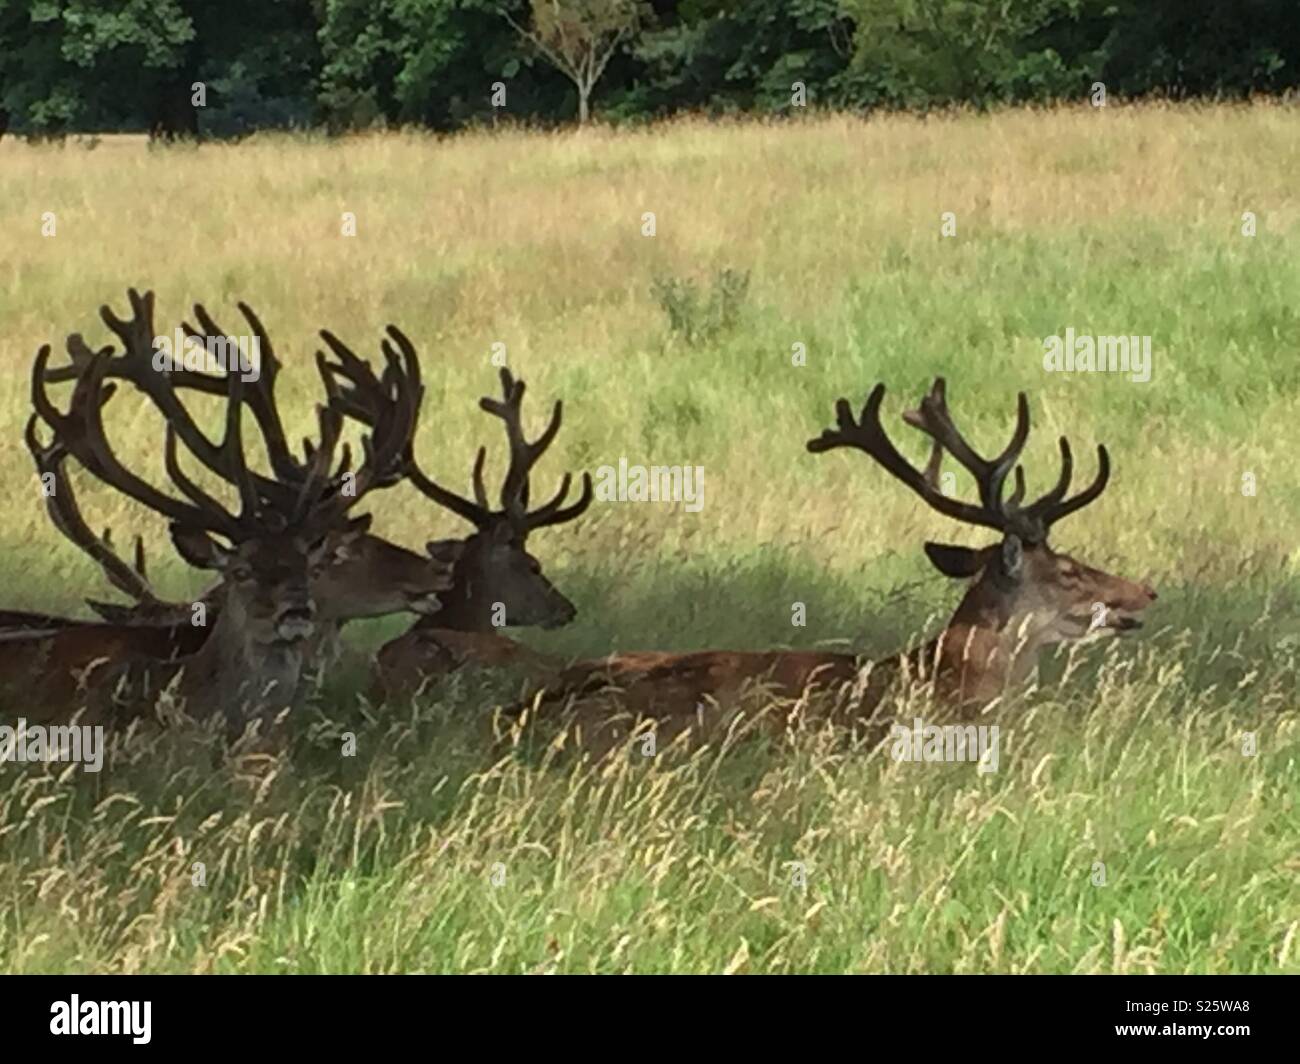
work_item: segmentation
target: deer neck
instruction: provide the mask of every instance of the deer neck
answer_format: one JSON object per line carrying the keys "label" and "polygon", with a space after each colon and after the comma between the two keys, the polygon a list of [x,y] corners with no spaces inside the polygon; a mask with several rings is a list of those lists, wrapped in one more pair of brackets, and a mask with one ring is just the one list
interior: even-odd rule
{"label": "deer neck", "polygon": [[297,700],[315,640],[283,645],[261,645],[246,638],[228,605],[220,613],[211,635],[200,650],[185,662],[181,690],[192,715],[204,717],[220,711],[233,720],[250,717],[289,706]]}
{"label": "deer neck", "polygon": [[988,702],[1027,679],[1036,668],[1038,651],[1043,641],[1037,637],[1033,617],[1014,611],[1008,598],[982,584],[977,584],[969,590],[943,630],[934,639],[897,657],[905,660],[909,674],[925,681],[933,680],[936,692],[942,699],[960,704]]}
{"label": "deer neck", "polygon": [[414,627],[418,629],[447,629],[459,631],[492,631],[493,627],[481,609],[473,601],[469,595],[451,597],[457,593],[455,588],[444,597],[444,605],[436,613],[423,615]]}
{"label": "deer neck", "polygon": [[415,625],[415,629],[446,629],[470,632],[487,632],[497,630],[491,623],[490,613],[476,595],[476,559],[471,548],[454,566],[452,587],[447,591],[438,593],[442,604],[438,612],[423,615]]}

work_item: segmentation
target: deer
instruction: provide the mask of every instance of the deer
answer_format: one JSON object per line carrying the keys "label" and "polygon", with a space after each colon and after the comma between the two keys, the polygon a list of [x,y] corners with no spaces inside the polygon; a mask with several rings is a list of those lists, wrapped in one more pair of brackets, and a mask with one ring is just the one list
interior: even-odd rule
{"label": "deer", "polygon": [[[135,565],[129,564],[114,551],[110,533],[96,537],[85,521],[65,465],[67,451],[59,441],[44,446],[37,441],[35,417],[29,422],[25,438],[42,474],[50,476],[47,506],[56,528],[100,565],[109,582],[135,600],[130,606],[86,599],[103,619],[97,622],[56,615],[2,611],[0,620],[0,689],[41,690],[41,703],[50,708],[74,706],[97,671],[123,659],[145,657],[174,662],[200,650],[221,607],[221,582],[209,588],[195,603],[165,601],[157,595],[148,579],[142,537],[136,537]],[[366,532],[368,519],[327,534],[328,565],[310,579],[323,631],[335,631],[349,619],[400,612],[425,601],[437,606],[436,592],[450,586],[449,568],[430,586],[430,560]],[[417,589],[434,587],[413,601]],[[331,640],[326,658],[334,656]]]}
{"label": "deer", "polygon": [[[223,715],[232,732],[247,720],[296,703],[333,632],[321,620],[314,589],[338,578],[333,553],[367,535],[370,517],[350,517],[350,511],[371,489],[394,483],[415,427],[422,391],[414,349],[393,326],[384,342],[386,391],[366,398],[378,414],[364,442],[365,460],[353,474],[346,445],[337,471],[332,469],[344,419],[328,402],[317,409],[320,442],[304,444],[304,462],[276,465],[288,455],[268,393],[249,403],[277,475],[269,478],[250,469],[243,451],[242,414],[246,404],[245,381],[235,372],[218,379],[226,398],[224,436],[218,444],[202,432],[175,392],[178,383],[215,393],[214,386],[143,373],[142,360],[151,338],[152,299],[131,291],[135,320],[122,323],[105,307],[100,313],[126,340],[126,355],[114,360],[111,348],[92,353],[70,337],[76,379],[69,411],[58,410],[46,393],[50,347],[40,349],[33,371],[32,396],[37,415],[53,433],[59,447],[95,478],[169,519],[172,543],[189,564],[220,573],[221,581],[213,593],[218,615],[198,650],[172,661],[111,658],[102,690],[127,682],[147,694],[174,680],[190,711],[198,716]],[[182,498],[155,487],[121,463],[106,437],[102,410],[117,386],[106,382],[110,372],[138,383],[165,415],[165,471]],[[195,459],[238,491],[239,510],[228,509],[185,474],[178,456],[181,443]],[[115,636],[75,629],[53,632],[53,641],[107,638],[109,648],[133,650],[141,635],[119,624]],[[333,381],[322,371],[328,399]],[[445,566],[435,583],[447,583]]]}
{"label": "deer", "polygon": [[[110,584],[133,600],[127,605],[88,599],[88,605],[108,623],[155,628],[153,638],[137,637],[135,641],[154,648],[162,658],[192,651],[208,629],[193,625],[195,603],[165,602],[154,593],[147,575],[142,540],[137,536],[134,566],[126,564],[114,551],[109,532],[97,537],[84,522],[62,463],[68,452],[57,440],[46,448],[36,439],[34,416],[24,437],[42,480],[50,485],[45,497],[49,516],[57,528],[101,567]],[[320,602],[322,620],[331,623],[404,611],[426,612],[440,607],[438,593],[450,587],[450,567],[368,533],[369,519],[329,532],[331,564],[314,580],[314,591]],[[102,318],[122,342],[123,355],[109,359],[104,375],[137,383],[165,417],[185,414],[173,394],[177,385],[220,397],[226,386],[222,378],[190,370],[170,370],[165,375],[151,365],[154,297],[130,290],[133,319],[119,320],[107,307],[100,309]],[[248,396],[279,479],[300,486],[308,466],[291,456],[273,393],[280,366],[263,325],[251,308],[242,302],[238,305],[258,339],[262,355],[259,375]],[[0,632],[28,631],[34,633],[95,626],[95,622],[44,613],[0,609]],[[71,381],[94,355],[77,333],[67,339],[71,365],[46,370],[45,382]],[[185,333],[205,343],[227,336],[201,305],[194,307],[202,332],[185,323]],[[412,350],[409,340],[391,325],[390,337],[399,348]],[[198,600],[210,610],[217,606],[214,586]]]}
{"label": "deer", "polygon": [[[565,473],[555,494],[541,506],[530,510],[530,476],[534,466],[556,438],[562,423],[563,402],[556,400],[550,420],[539,436],[529,441],[522,425],[522,405],[527,386],[504,367],[500,371],[501,397],[481,397],[480,409],[503,422],[510,460],[499,491],[499,508],[492,508],[485,482],[486,446],[479,447],[472,471],[473,501],[442,486],[424,471],[411,449],[406,456],[405,477],[420,493],[475,526],[466,538],[433,540],[426,545],[430,556],[453,567],[452,583],[440,609],[422,615],[405,634],[383,645],[376,657],[373,695],[378,700],[411,695],[429,680],[445,675],[465,665],[521,668],[533,676],[554,674],[558,662],[498,633],[501,626],[559,627],[576,617],[575,605],[544,575],[540,561],[527,550],[527,537],[536,530],[571,522],[585,512],[595,496],[590,474],[583,472],[579,497],[566,505],[572,486],[572,474]],[[373,423],[374,413],[365,397],[375,392],[376,380],[372,368],[333,336],[322,334],[337,360],[326,367],[336,376],[336,405],[341,413],[365,424]]]}
{"label": "deer", "polygon": [[[1044,647],[1129,632],[1142,626],[1138,615],[1157,598],[1154,588],[1095,568],[1048,545],[1049,533],[1058,522],[1098,499],[1110,480],[1110,458],[1104,445],[1097,446],[1098,472],[1089,486],[1069,497],[1074,462],[1068,439],[1060,437],[1061,472],[1054,487],[1025,505],[1025,478],[1019,458],[1030,431],[1028,399],[1019,393],[1015,427],[1008,445],[992,460],[979,455],[957,429],[947,408],[945,378],[939,377],[916,410],[904,414],[905,422],[929,436],[934,445],[929,471],[920,471],[895,448],[880,420],[885,384],[876,384],[856,418],[847,398],[836,402],[836,424],[805,445],[813,455],[846,448],[861,451],[941,515],[1000,535],[1000,541],[980,548],[925,542],[925,556],[943,575],[971,582],[943,630],[933,639],[881,661],[867,664],[851,653],[791,650],[621,654],[569,666],[549,688],[541,687],[530,704],[540,713],[559,703],[571,711],[588,746],[606,753],[617,740],[624,723],[610,718],[609,703],[614,700],[669,738],[690,730],[704,731],[725,718],[716,709],[748,688],[760,687],[786,701],[768,723],[783,727],[793,706],[814,705],[813,693],[838,695],[832,716],[881,736],[879,711],[889,690],[904,677],[925,680],[937,701],[967,714],[1029,678]],[[943,494],[934,475],[945,451],[974,477],[979,501],[965,501]],[[529,709],[528,702],[513,707],[517,714]],[[1005,489],[1014,468],[1014,489]]]}

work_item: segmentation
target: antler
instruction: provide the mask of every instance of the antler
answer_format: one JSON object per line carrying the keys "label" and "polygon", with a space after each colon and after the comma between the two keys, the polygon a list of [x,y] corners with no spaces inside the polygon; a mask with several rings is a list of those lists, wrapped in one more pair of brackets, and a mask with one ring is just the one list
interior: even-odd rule
{"label": "antler", "polygon": [[[1016,463],[1028,437],[1030,425],[1027,396],[1022,392],[1018,395],[1016,427],[1009,443],[994,460],[980,457],[956,428],[947,409],[944,378],[936,378],[930,393],[923,398],[918,409],[903,414],[904,421],[929,435],[935,444],[927,474],[922,474],[897,451],[889,440],[880,421],[880,406],[886,389],[878,383],[864,406],[859,420],[855,421],[846,399],[836,401],[838,429],[829,429],[807,444],[809,452],[819,453],[840,446],[851,446],[866,452],[938,511],[955,519],[1006,533],[1011,531],[1030,544],[1044,541],[1052,524],[1097,498],[1109,478],[1109,458],[1104,446],[1098,446],[1099,472],[1090,488],[1066,501],[1073,463],[1068,441],[1061,437],[1062,472],[1056,485],[1027,508],[1020,505],[1025,493],[1024,469]],[[975,478],[980,501],[978,506],[945,497],[937,488],[934,476],[942,450],[948,450]],[[1003,498],[1006,477],[1015,469],[1015,488],[1009,497]]]}
{"label": "antler", "polygon": [[[169,365],[155,366],[154,292],[146,291],[143,295],[133,288],[127,291],[132,313],[129,319],[119,318],[107,304],[100,308],[100,317],[121,342],[122,354],[115,355],[111,346],[92,352],[78,333],[69,336],[66,347],[72,364],[45,371],[45,380],[50,383],[82,379],[95,359],[103,360],[102,377],[129,381],[149,397],[189,450],[212,471],[235,484],[248,475],[242,452],[234,452],[229,436],[220,446],[208,438],[175,392],[178,386],[217,396],[229,396],[232,377],[239,382],[241,401],[248,392],[237,372],[215,376]],[[260,390],[254,410],[265,413],[267,394]],[[257,476],[264,490],[274,491],[273,482]]]}
{"label": "antler", "polygon": [[25,440],[40,475],[53,477],[53,491],[46,496],[47,510],[52,521],[61,533],[86,553],[100,566],[110,583],[143,607],[161,607],[166,604],[156,596],[148,580],[142,537],[136,537],[134,567],[122,559],[113,548],[109,530],[99,537],[94,534],[83,517],[70,480],[64,467],[69,451],[56,437],[48,446],[41,444],[37,434],[38,417],[34,414],[28,421],[25,432]]}
{"label": "antler", "polygon": [[578,499],[568,506],[563,505],[572,487],[572,474],[565,473],[554,496],[536,510],[529,511],[530,474],[533,467],[554,440],[562,424],[562,402],[557,399],[548,425],[534,441],[527,440],[522,425],[521,408],[526,386],[523,381],[515,379],[508,369],[501,368],[502,398],[482,397],[480,408],[501,419],[505,426],[510,452],[509,464],[500,492],[500,511],[491,509],[484,481],[486,447],[480,447],[475,458],[472,477],[474,502],[443,487],[420,469],[412,454],[408,455],[407,475],[422,493],[482,529],[503,518],[523,536],[536,529],[566,522],[580,516],[595,498],[592,481],[589,473],[582,474],[582,490]]}
{"label": "antler", "polygon": [[1016,427],[1010,442],[995,459],[989,460],[982,457],[972,448],[953,424],[946,402],[944,378],[936,378],[930,393],[921,400],[918,410],[906,412],[903,416],[905,422],[924,432],[945,449],[975,477],[983,511],[999,519],[1003,518],[1002,493],[1006,477],[1014,467],[1027,440],[1029,429],[1028,397],[1022,392],[1018,394]]}
{"label": "antler", "polygon": [[[338,362],[330,363],[323,352],[317,352],[317,366],[329,398],[328,406],[321,409],[321,417],[330,419],[336,436],[346,415],[367,425],[371,431],[362,440],[364,459],[355,477],[348,505],[373,488],[392,486],[405,476],[424,393],[419,362],[413,344],[397,327],[390,324],[381,348],[386,363],[381,377],[376,377],[370,365],[327,329],[320,334]],[[321,462],[319,452],[311,455],[319,471],[328,472],[328,462]]]}
{"label": "antler", "polygon": [[[106,349],[96,353],[80,368],[68,413],[59,412],[46,393],[47,367],[52,348],[44,344],[37,355],[32,376],[32,401],[39,416],[51,428],[57,441],[86,469],[101,480],[153,510],[181,524],[211,531],[235,540],[242,538],[257,515],[258,495],[243,463],[240,425],[241,381],[237,375],[227,376],[227,410],[225,436],[219,446],[206,442],[220,457],[216,463],[224,466],[239,490],[242,511],[236,516],[207,496],[187,491],[187,484],[178,484],[193,500],[189,504],[164,493],[126,468],[120,461],[106,438],[102,416],[103,406],[115,392],[115,385],[104,383],[110,356]],[[174,453],[179,429],[169,419],[166,438],[169,472],[175,464]]]}
{"label": "antler", "polygon": [[501,419],[505,424],[510,451],[510,461],[500,494],[502,509],[517,526],[529,530],[570,520],[583,512],[592,500],[593,490],[590,474],[583,473],[583,491],[577,502],[568,507],[561,508],[572,483],[572,475],[565,472],[559,488],[550,500],[537,510],[529,512],[529,477],[532,468],[554,440],[562,421],[562,400],[556,400],[550,421],[539,437],[530,443],[526,438],[522,427],[521,405],[527,387],[522,380],[515,380],[508,369],[503,368],[499,371],[504,399],[496,400],[486,397],[479,400],[481,409]]}
{"label": "antler", "polygon": [[[273,473],[281,481],[293,481],[302,476],[303,466],[291,455],[275,398],[275,386],[282,364],[276,356],[267,331],[251,307],[241,300],[237,307],[249,325],[256,340],[259,358],[257,379],[246,390],[245,401],[258,423]],[[226,351],[234,341],[211,317],[203,305],[195,303],[193,310],[202,332],[183,321],[182,327],[187,335],[203,342],[205,348],[210,348],[214,342],[224,342]],[[183,377],[178,383],[189,383]]]}
{"label": "antler", "polygon": [[[128,380],[146,394],[167,420],[166,468],[174,484],[193,506],[184,519],[192,522],[195,511],[211,514],[223,508],[181,470],[177,443],[182,443],[207,469],[237,487],[245,515],[254,515],[261,508],[290,524],[305,525],[337,520],[371,488],[392,482],[402,474],[403,457],[413,435],[421,393],[417,361],[407,339],[392,329],[405,357],[405,366],[385,341],[390,360],[380,392],[370,398],[383,415],[372,436],[365,439],[366,463],[352,475],[350,450],[344,444],[337,469],[330,470],[342,432],[343,414],[336,402],[338,387],[318,354],[318,365],[326,391],[326,403],[317,409],[320,440],[303,442],[303,460],[296,459],[289,448],[275,397],[275,384],[281,367],[263,323],[246,303],[237,304],[260,345],[259,373],[255,380],[245,381],[237,367],[227,366],[221,377],[173,365],[156,366],[153,339],[154,295],[130,289],[131,319],[120,319],[106,306],[100,316],[123,344],[118,356],[110,346],[93,352],[77,333],[66,341],[71,365],[47,369],[48,349],[43,349],[33,381],[33,398],[41,415],[59,435],[80,434],[64,442],[70,452],[98,476],[109,475],[131,486],[127,493],[154,490],[114,462],[90,400],[91,378]],[[177,394],[178,387],[227,398],[227,433],[217,445],[201,430]],[[248,468],[240,428],[241,409],[246,405],[258,423],[274,478]],[[228,351],[235,342],[199,303],[193,308],[200,328],[184,323],[185,333],[209,346],[220,341]],[[80,393],[74,392],[74,422],[59,414],[45,396],[44,383],[75,380]],[[171,516],[180,501],[156,493],[138,500]]]}

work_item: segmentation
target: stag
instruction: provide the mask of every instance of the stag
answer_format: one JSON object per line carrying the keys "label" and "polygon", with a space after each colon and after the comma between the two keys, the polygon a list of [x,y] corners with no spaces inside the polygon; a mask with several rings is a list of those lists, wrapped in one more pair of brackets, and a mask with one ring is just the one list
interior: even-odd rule
{"label": "stag", "polygon": [[[168,660],[196,651],[211,629],[195,623],[197,603],[163,601],[148,580],[142,541],[137,537],[134,565],[118,557],[108,533],[94,535],[82,515],[64,466],[69,450],[57,438],[45,446],[38,441],[34,417],[25,437],[39,474],[47,482],[46,503],[53,524],[100,567],[111,585],[131,598],[130,605],[87,599],[89,604],[109,625],[45,613],[0,610],[0,635],[7,647],[0,668],[0,683],[20,675],[29,684],[33,671],[54,666],[56,687],[65,691],[90,663],[116,661],[123,648]],[[318,604],[322,645],[334,645],[340,625],[348,620],[403,611],[426,612],[440,607],[438,593],[450,587],[450,567],[368,533],[369,517],[345,521],[327,533],[327,563],[312,578],[312,593]],[[99,353],[107,360],[103,376],[131,382],[144,391],[163,416],[189,422],[189,414],[174,392],[177,386],[220,398],[228,387],[225,378],[179,368],[162,373],[152,366],[153,294],[129,292],[133,316],[123,321],[105,307],[100,315],[122,343],[122,355],[114,357],[111,346]],[[288,497],[304,488],[311,455],[299,462],[287,446],[274,391],[280,365],[263,325],[247,304],[238,304],[260,344],[260,377],[245,386],[244,400],[259,424],[276,478],[254,477],[260,491]],[[70,365],[45,369],[44,383],[76,380],[96,356],[76,333],[67,340]],[[195,306],[202,332],[185,322],[185,333],[209,346],[214,340],[234,344],[200,304]],[[408,385],[417,407],[422,393],[411,343],[393,326],[388,333],[414,375]],[[210,621],[220,608],[220,582],[199,599]],[[117,632],[118,625],[143,629],[132,633]],[[398,357],[385,341],[385,357]],[[400,468],[392,469],[389,480],[400,476]],[[371,400],[382,407],[383,396]]]}
{"label": "stag", "polygon": [[[814,455],[846,447],[863,452],[938,512],[957,521],[998,533],[999,542],[980,548],[926,542],[925,555],[944,575],[973,581],[943,630],[931,641],[879,662],[865,663],[853,654],[805,651],[658,653],[623,654],[570,666],[537,700],[538,705],[568,704],[583,727],[587,741],[604,750],[617,739],[624,722],[610,719],[609,699],[652,720],[670,736],[722,717],[711,711],[749,687],[761,686],[785,700],[799,700],[814,689],[840,694],[834,706],[852,722],[879,725],[875,717],[886,693],[903,676],[925,681],[939,701],[965,708],[986,703],[1029,676],[1043,647],[1138,629],[1138,614],[1157,598],[1154,589],[1090,566],[1049,546],[1048,533],[1059,521],[1095,501],[1109,482],[1110,462],[1105,446],[1098,446],[1098,474],[1086,489],[1069,497],[1074,461],[1068,440],[1060,438],[1061,472],[1054,487],[1025,506],[1025,479],[1019,459],[1030,430],[1028,399],[1020,393],[1012,439],[995,459],[982,458],[955,427],[947,407],[944,380],[939,377],[918,408],[903,418],[934,441],[930,470],[922,472],[894,447],[879,418],[886,387],[878,383],[856,419],[846,399],[836,403],[837,425],[806,444]],[[945,495],[937,486],[938,462],[945,450],[974,477],[979,501],[964,501]],[[1014,489],[1005,490],[1014,469]]]}
{"label": "stag", "polygon": [[[436,540],[426,544],[431,557],[453,567],[453,582],[439,610],[423,615],[407,633],[382,647],[376,661],[376,691],[380,697],[410,694],[431,677],[442,675],[468,662],[488,666],[521,666],[532,672],[552,672],[553,661],[499,634],[500,626],[558,627],[572,621],[577,609],[544,574],[540,563],[527,549],[527,538],[536,530],[575,520],[589,507],[594,494],[590,474],[583,473],[579,498],[567,505],[573,475],[565,473],[555,494],[541,506],[530,510],[530,475],[534,466],[554,440],[562,424],[562,402],[556,401],[549,424],[536,439],[529,441],[522,425],[522,404],[527,386],[503,368],[500,373],[502,398],[482,397],[479,407],[502,422],[508,442],[509,464],[500,488],[498,509],[492,507],[485,484],[486,446],[478,449],[472,472],[473,501],[442,486],[422,469],[411,450],[406,457],[405,475],[422,494],[471,523],[476,530],[466,538]],[[322,334],[337,360],[326,367],[336,378],[337,409],[364,424],[373,424],[375,413],[367,398],[379,384],[372,368],[329,333]]]}
{"label": "stag", "polygon": [[[379,415],[364,442],[366,459],[354,474],[346,445],[336,471],[333,466],[343,420],[330,403],[318,408],[319,442],[305,442],[302,462],[286,446],[272,392],[277,364],[266,343],[270,368],[250,390],[236,372],[218,378],[186,370],[156,371],[152,365],[152,294],[130,292],[134,318],[124,321],[103,307],[103,319],[123,341],[124,354],[115,357],[111,348],[92,353],[76,335],[68,339],[72,366],[50,370],[48,344],[38,353],[31,388],[37,415],[54,434],[54,443],[45,448],[30,425],[27,439],[40,468],[59,470],[50,506],[55,523],[103,566],[111,582],[137,599],[136,624],[36,630],[28,635],[55,642],[33,647],[35,660],[56,658],[56,671],[70,671],[58,658],[70,644],[89,645],[100,638],[114,667],[102,671],[118,682],[128,675],[151,690],[180,674],[179,689],[194,713],[222,712],[231,723],[295,702],[309,669],[333,639],[336,618],[392,611],[395,593],[392,581],[378,587],[358,579],[381,558],[391,563],[400,549],[368,535],[369,517],[350,517],[350,510],[371,490],[399,479],[422,395],[417,361],[409,341],[391,326],[385,345],[387,391],[367,398]],[[172,542],[187,562],[221,575],[210,596],[216,618],[200,647],[167,644],[179,627],[146,585],[141,552],[134,569],[117,558],[106,539],[93,537],[81,519],[60,465],[70,455],[91,475],[170,519]],[[181,498],[159,490],[123,465],[106,438],[102,409],[115,390],[109,376],[130,381],[147,394],[166,419],[165,467]],[[225,436],[214,442],[199,427],[177,393],[179,387],[225,397]],[[403,584],[399,609],[417,600],[429,607],[449,581],[449,568],[404,552],[420,563],[420,580]],[[210,472],[236,489],[239,510],[228,510],[184,473],[179,456],[180,444]],[[269,477],[250,469],[243,448],[241,417],[246,405],[257,420],[274,475]],[[137,647],[144,636],[123,630],[150,626],[164,648],[151,662],[122,664],[115,652]],[[74,379],[70,411],[61,412],[46,395],[47,382]],[[240,304],[259,336],[266,336],[255,316]],[[210,332],[216,328],[200,307],[195,310]],[[5,634],[7,652],[19,632]],[[162,668],[157,658],[178,658]]]}

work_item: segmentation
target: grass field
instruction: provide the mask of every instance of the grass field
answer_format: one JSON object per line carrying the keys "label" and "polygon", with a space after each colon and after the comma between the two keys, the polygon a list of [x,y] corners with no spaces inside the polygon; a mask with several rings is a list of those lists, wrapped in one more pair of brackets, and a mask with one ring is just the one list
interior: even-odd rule
{"label": "grass field", "polygon": [[[704,466],[705,508],[608,503],[529,544],[581,612],[568,629],[520,635],[536,647],[576,656],[639,648],[842,646],[885,654],[939,625],[961,590],[926,565],[922,540],[988,541],[931,513],[861,455],[807,455],[803,442],[832,421],[834,398],[889,384],[888,421],[919,458],[896,414],[943,373],[955,414],[987,452],[1003,444],[1022,388],[1036,423],[1025,457],[1032,488],[1055,480],[1057,435],[1068,434],[1089,478],[1097,441],[1108,445],[1116,468],[1106,494],[1053,533],[1054,546],[1160,589],[1141,634],[1044,660],[1039,683],[990,710],[1004,734],[1000,768],[899,763],[815,731],[590,767],[568,753],[490,749],[482,719],[515,689],[511,679],[464,677],[410,706],[366,707],[353,668],[306,718],[293,748],[255,773],[214,759],[194,735],[141,733],[97,777],[68,766],[0,765],[0,971],[1300,972],[1300,258],[1300,139],[1293,107],[1151,107],[862,121],[831,117],[783,125],[681,123],[644,132],[254,140],[236,145],[150,150],[135,140],[59,148],[0,143],[0,477],[7,502],[0,537],[5,607],[74,609],[104,581],[48,524],[22,438],[33,352],[75,330],[106,344],[97,306],[124,308],[127,285],[158,291],[160,329],[172,329],[197,299],[234,332],[239,298],[255,306],[277,344],[294,438],[311,427],[316,329],[327,327],[372,356],[386,322],[400,324],[421,350],[428,387],[420,450],[427,468],[462,488],[480,442],[500,465],[503,440],[475,401],[495,388],[494,342],[528,383],[534,424],[562,396],[566,421],[533,494],[565,470],[628,462]],[[1152,336],[1152,379],[1044,372],[1042,339],[1065,331]],[[692,342],[675,333],[651,289],[664,280],[709,282],[726,268],[750,274],[735,324]],[[170,554],[161,525],[87,483],[82,500],[94,523],[147,534],[158,584],[177,595],[200,586]],[[379,499],[375,531],[412,546],[466,528],[403,486]],[[125,398],[110,422],[122,452],[161,475],[161,434],[146,405]],[[357,626],[358,656],[402,623]],[[342,732],[356,733],[357,757],[339,757]],[[791,627],[793,602],[807,604],[807,627]]]}

